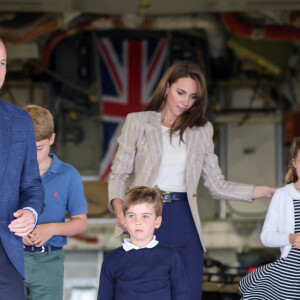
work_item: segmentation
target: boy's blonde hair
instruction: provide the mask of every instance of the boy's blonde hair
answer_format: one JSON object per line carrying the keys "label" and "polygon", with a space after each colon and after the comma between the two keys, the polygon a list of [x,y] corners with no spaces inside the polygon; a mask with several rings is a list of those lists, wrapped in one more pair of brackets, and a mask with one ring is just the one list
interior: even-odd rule
{"label": "boy's blonde hair", "polygon": [[23,109],[25,110],[29,113],[32,118],[36,137],[36,141],[38,142],[45,139],[50,139],[52,135],[54,132],[54,121],[53,116],[50,112],[50,111],[45,108],[41,106],[33,105],[28,105]]}
{"label": "boy's blonde hair", "polygon": [[126,193],[125,198],[123,202],[123,211],[125,215],[130,206],[145,203],[152,204],[155,212],[156,216],[161,216],[162,213],[163,203],[162,199],[163,191],[161,190],[157,187],[151,188],[144,186],[138,186],[131,189]]}

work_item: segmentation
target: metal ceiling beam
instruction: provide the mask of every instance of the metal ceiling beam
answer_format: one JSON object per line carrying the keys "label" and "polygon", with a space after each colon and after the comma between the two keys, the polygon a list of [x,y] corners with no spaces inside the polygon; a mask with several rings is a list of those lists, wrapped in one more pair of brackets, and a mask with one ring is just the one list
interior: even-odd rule
{"label": "metal ceiling beam", "polygon": [[30,12],[34,13],[43,12],[66,12],[73,11],[73,0],[48,0],[50,1],[42,0],[0,0],[0,12]]}
{"label": "metal ceiling beam", "polygon": [[5,12],[59,12],[63,13],[78,12],[104,14],[130,14],[164,15],[187,14],[209,12],[242,11],[265,10],[279,11],[280,10],[300,10],[300,0],[188,0],[184,1],[180,0],[119,0],[0,0],[0,11]]}

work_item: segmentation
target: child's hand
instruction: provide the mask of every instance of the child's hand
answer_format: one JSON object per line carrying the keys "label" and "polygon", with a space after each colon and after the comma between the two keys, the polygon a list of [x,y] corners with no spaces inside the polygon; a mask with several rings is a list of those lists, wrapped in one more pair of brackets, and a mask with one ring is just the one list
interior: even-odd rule
{"label": "child's hand", "polygon": [[48,223],[50,224],[45,224],[37,225],[33,232],[30,235],[29,233],[29,238],[30,238],[32,242],[36,247],[40,247],[44,245],[54,234],[53,229],[53,225],[55,224]]}
{"label": "child's hand", "polygon": [[289,242],[296,248],[300,249],[300,234],[290,234],[289,237]]}
{"label": "child's hand", "polygon": [[23,245],[24,244],[28,246],[33,246],[34,244],[30,238],[29,236],[25,236],[23,237],[22,238]]}

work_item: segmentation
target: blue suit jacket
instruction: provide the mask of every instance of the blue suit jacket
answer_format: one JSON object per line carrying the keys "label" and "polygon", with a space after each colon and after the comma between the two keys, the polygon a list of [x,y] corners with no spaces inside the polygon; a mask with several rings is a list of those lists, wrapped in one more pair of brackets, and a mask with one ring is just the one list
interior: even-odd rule
{"label": "blue suit jacket", "polygon": [[0,99],[0,238],[8,256],[15,267],[24,278],[24,253],[21,238],[17,236],[8,229],[8,226],[14,218],[13,214],[16,210],[28,207],[34,208],[39,215],[42,212],[44,204],[44,189],[41,182],[36,155],[36,145],[35,136],[32,119],[29,114],[25,111]]}

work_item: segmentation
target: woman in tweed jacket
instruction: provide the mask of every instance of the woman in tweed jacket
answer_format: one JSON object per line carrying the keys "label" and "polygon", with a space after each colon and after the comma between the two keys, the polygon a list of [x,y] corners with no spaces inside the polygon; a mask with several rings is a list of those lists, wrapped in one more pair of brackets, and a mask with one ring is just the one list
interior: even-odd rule
{"label": "woman in tweed jacket", "polygon": [[155,232],[158,241],[176,247],[184,264],[189,286],[190,300],[201,300],[202,286],[203,249],[205,251],[197,203],[197,187],[201,175],[205,184],[214,198],[219,199],[239,200],[251,202],[255,198],[271,197],[276,189],[266,186],[256,186],[225,181],[219,166],[217,157],[214,153],[213,136],[213,127],[207,120],[205,115],[207,106],[207,88],[205,79],[199,67],[192,62],[181,61],[170,67],[160,81],[144,112],[134,113],[128,115],[120,136],[118,140],[119,148],[114,161],[109,179],[109,209],[115,212],[117,219],[117,225],[125,229],[122,203],[126,190],[134,186],[152,186],[157,185],[165,191],[164,198],[163,220],[161,228]]}

